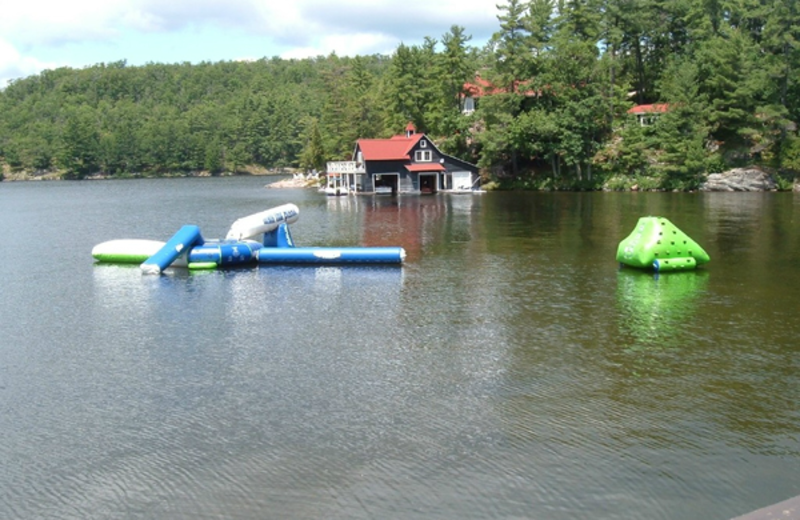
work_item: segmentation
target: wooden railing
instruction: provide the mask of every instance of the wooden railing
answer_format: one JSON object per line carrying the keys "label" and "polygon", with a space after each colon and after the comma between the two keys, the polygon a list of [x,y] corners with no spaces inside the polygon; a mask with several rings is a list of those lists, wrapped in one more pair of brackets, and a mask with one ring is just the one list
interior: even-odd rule
{"label": "wooden railing", "polygon": [[366,171],[363,163],[359,163],[355,161],[332,161],[327,163],[326,168],[326,173],[345,174],[366,173]]}

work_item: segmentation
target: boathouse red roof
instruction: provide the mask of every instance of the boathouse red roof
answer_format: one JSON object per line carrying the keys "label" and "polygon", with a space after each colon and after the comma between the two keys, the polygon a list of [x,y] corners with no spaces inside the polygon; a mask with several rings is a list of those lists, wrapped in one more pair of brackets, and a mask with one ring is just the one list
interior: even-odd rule
{"label": "boathouse red roof", "polygon": [[358,139],[358,147],[362,153],[364,160],[373,161],[410,160],[410,152],[424,135],[422,134],[415,134],[408,136],[402,135],[398,135],[388,139]]}

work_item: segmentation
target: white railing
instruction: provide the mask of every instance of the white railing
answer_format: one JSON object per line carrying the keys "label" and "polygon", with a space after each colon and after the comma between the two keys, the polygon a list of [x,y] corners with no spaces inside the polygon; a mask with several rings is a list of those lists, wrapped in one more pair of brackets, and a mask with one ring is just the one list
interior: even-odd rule
{"label": "white railing", "polygon": [[366,173],[366,171],[363,163],[359,163],[355,161],[334,161],[330,162],[327,162],[326,171],[328,173],[349,174]]}

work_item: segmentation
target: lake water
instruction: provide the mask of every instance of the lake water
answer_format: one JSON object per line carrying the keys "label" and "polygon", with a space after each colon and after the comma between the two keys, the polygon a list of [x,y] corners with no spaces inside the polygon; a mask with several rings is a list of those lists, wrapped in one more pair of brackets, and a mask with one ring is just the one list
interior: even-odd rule
{"label": "lake water", "polygon": [[[728,519],[800,494],[800,194],[544,193],[327,198],[313,190],[266,190],[263,177],[0,184],[0,466],[0,519],[409,519]],[[137,267],[94,265],[90,252],[95,243],[117,238],[167,239],[184,224],[197,224],[206,238],[221,238],[234,219],[289,202],[301,208],[291,234],[298,245],[401,245],[409,256],[404,267],[260,267],[208,272],[169,271],[163,276],[143,276]],[[713,260],[699,271],[660,275],[618,268],[615,247],[644,215],[665,216],[705,248]]]}

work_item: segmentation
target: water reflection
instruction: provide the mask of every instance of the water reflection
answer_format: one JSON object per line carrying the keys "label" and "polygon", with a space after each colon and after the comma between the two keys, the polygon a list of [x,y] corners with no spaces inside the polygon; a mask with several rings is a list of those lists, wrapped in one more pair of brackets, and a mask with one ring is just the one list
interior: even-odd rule
{"label": "water reflection", "polygon": [[[142,302],[148,302],[150,294],[159,295],[158,286],[162,281],[157,277],[143,277],[138,265],[119,265],[95,264],[92,269],[93,281],[93,296],[91,300],[94,305],[94,311],[97,324],[108,324],[112,323],[130,333],[141,330],[141,324],[152,321],[152,309],[147,305],[142,305]],[[103,330],[98,326],[97,331]]]}
{"label": "water reflection", "polygon": [[[392,308],[397,306],[405,276],[404,268],[400,266],[263,266],[229,270],[193,271],[179,268],[166,270],[162,276],[143,276],[137,266],[95,264],[93,271],[95,313],[100,323],[113,323],[128,330],[143,330],[142,323],[156,324],[160,321],[169,321],[170,314],[180,313],[182,321],[194,321],[199,329],[204,329],[206,323],[217,321],[223,315],[229,318],[223,322],[231,330],[257,327],[272,316],[282,316],[313,311],[305,307],[306,297],[311,294],[323,301],[337,301],[341,303],[344,297],[347,308],[356,308],[375,298],[380,299],[380,305]],[[346,296],[352,290],[364,292],[363,298],[351,299]],[[202,302],[215,302],[207,306]]]}
{"label": "water reflection", "polygon": [[464,195],[437,194],[437,195],[418,197],[390,197],[384,196],[360,197],[358,202],[362,215],[362,241],[365,245],[376,246],[401,246],[405,248],[408,262],[415,262],[421,260],[424,249],[441,246],[447,236],[447,241],[468,242],[474,235],[472,214],[477,197]]}
{"label": "water reflection", "polygon": [[705,195],[703,200],[705,208],[705,222],[712,232],[717,232],[718,228],[724,228],[733,223],[749,225],[756,225],[760,222],[758,217],[766,205],[771,204],[771,198],[777,194],[766,193],[710,193]]}
{"label": "water reflection", "polygon": [[695,322],[695,313],[708,283],[709,273],[701,268],[694,271],[670,273],[661,275],[630,269],[620,269],[617,276],[617,302],[620,312],[620,335],[631,338],[623,352],[628,356],[632,356],[630,370],[637,374],[642,371],[653,372],[662,372],[668,370],[667,365],[661,363],[660,355],[674,351],[679,351],[686,346],[687,338],[685,327]]}
{"label": "water reflection", "polygon": [[358,211],[362,197],[350,196],[328,196],[326,200],[327,211],[346,212],[350,213]]}
{"label": "water reflection", "polygon": [[[6,298],[0,300],[0,428],[0,517],[9,519],[130,517],[171,519],[200,517],[281,518],[633,518],[645,511],[650,519],[728,518],[797,493],[800,384],[798,380],[798,279],[794,275],[800,252],[797,195],[766,197],[762,208],[695,194],[486,194],[482,196],[376,197],[326,197],[310,190],[262,190],[263,179],[233,178],[154,182],[13,184],[0,189],[7,268],[1,276]],[[141,237],[166,237],[187,220],[201,223],[204,235],[217,236],[237,217],[289,202],[301,206],[301,218],[291,231],[299,245],[369,245],[364,238],[415,248],[418,260],[396,268],[295,266],[195,272],[177,269],[162,277],[143,277],[136,267],[92,266],[91,246],[131,228]],[[707,270],[661,276],[615,268],[615,246],[640,215],[670,215],[715,258]],[[30,243],[46,243],[64,255],[30,257]]]}

